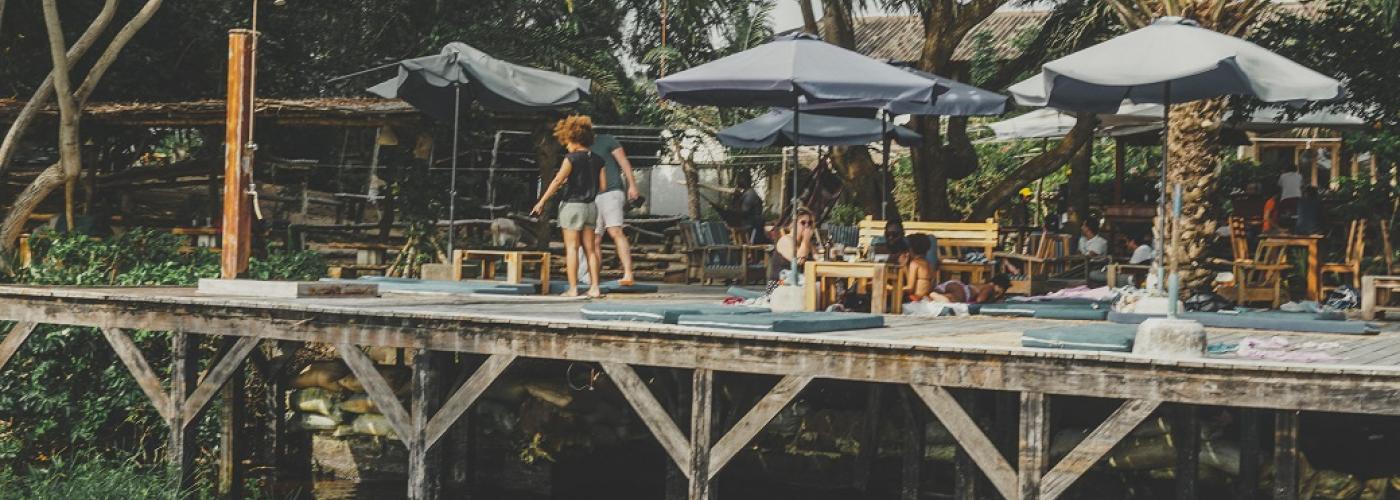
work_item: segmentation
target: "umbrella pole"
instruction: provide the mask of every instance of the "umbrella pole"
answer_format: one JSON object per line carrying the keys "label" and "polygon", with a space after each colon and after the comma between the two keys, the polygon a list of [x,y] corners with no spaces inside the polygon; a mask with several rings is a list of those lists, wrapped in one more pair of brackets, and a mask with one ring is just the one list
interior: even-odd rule
{"label": "umbrella pole", "polygon": [[800,154],[800,96],[794,96],[793,114],[794,143],[792,157],[792,208],[792,237],[794,257],[791,261],[791,285],[796,285],[798,281],[799,265],[796,253],[799,247],[798,239],[798,213],[800,202],[797,174],[799,166]]}
{"label": "umbrella pole", "polygon": [[460,102],[460,85],[454,85],[454,104],[452,138],[452,152],[449,195],[449,226],[447,246],[448,260],[453,259],[455,235],[455,214],[457,167],[459,150]]}
{"label": "umbrella pole", "polygon": [[1153,287],[1154,292],[1162,292],[1166,281],[1165,270],[1163,259],[1165,255],[1165,246],[1168,239],[1166,235],[1166,216],[1167,182],[1169,130],[1170,82],[1164,83],[1163,100],[1162,161],[1159,182],[1159,197],[1155,225],[1157,236],[1162,241],[1156,241],[1154,246],[1153,273],[1157,278],[1156,282]]}
{"label": "umbrella pole", "polygon": [[890,174],[889,170],[890,140],[888,126],[889,112],[881,110],[881,123],[882,127],[881,136],[883,141],[882,154],[882,165],[880,174],[881,202],[881,218],[884,220],[889,220],[888,206],[888,191],[887,180]]}

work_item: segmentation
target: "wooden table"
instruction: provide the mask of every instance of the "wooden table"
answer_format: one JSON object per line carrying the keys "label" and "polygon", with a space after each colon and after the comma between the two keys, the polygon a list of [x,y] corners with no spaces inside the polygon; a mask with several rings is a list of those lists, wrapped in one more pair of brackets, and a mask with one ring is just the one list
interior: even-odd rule
{"label": "wooden table", "polygon": [[454,280],[462,280],[462,267],[465,260],[472,259],[483,260],[482,279],[495,279],[495,262],[503,260],[506,264],[506,282],[514,284],[523,283],[523,268],[525,264],[538,264],[540,269],[539,273],[540,289],[540,294],[549,294],[550,288],[550,276],[551,256],[549,252],[537,251],[490,250],[455,250],[453,257],[452,276]]}
{"label": "wooden table", "polygon": [[1308,300],[1321,301],[1321,283],[1319,241],[1324,237],[1320,235],[1272,235],[1261,238],[1261,243],[1266,242],[1291,247],[1302,247],[1308,252],[1306,276],[1307,280]]}
{"label": "wooden table", "polygon": [[864,281],[871,297],[871,312],[879,314],[888,313],[899,314],[902,310],[902,294],[904,275],[900,266],[886,263],[856,262],[824,262],[808,261],[805,265],[805,309],[809,311],[821,310],[825,304],[833,299],[836,288],[824,286],[828,279],[843,279]]}

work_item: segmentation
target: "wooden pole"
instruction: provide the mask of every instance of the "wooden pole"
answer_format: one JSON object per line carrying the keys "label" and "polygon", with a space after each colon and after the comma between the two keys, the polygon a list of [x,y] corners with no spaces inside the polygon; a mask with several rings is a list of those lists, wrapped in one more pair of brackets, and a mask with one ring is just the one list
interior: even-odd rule
{"label": "wooden pole", "polygon": [[[417,349],[414,356],[411,407],[409,412],[413,437],[407,441],[409,456],[408,479],[408,499],[413,500],[435,500],[440,496],[440,452],[433,452],[428,434],[429,422],[437,411],[441,401],[440,397],[439,366],[434,352],[426,349]],[[454,421],[457,415],[453,415]]]}
{"label": "wooden pole", "polygon": [[234,279],[246,271],[251,248],[252,207],[246,191],[253,164],[252,152],[248,147],[253,109],[251,79],[254,32],[243,29],[236,29],[229,32],[227,109],[225,135],[225,172],[222,233],[221,278]]}
{"label": "wooden pole", "polygon": [[692,402],[690,448],[690,477],[689,500],[708,500],[712,497],[711,492],[710,457],[712,438],[713,371],[708,369],[695,369],[692,380]]}
{"label": "wooden pole", "polygon": [[[221,407],[220,426],[221,425],[218,470],[218,491],[221,496],[227,498],[242,498],[244,495],[242,490],[244,474],[242,460],[245,455],[245,445],[243,431],[245,423],[244,370],[239,366],[222,389],[223,403]],[[231,351],[238,339],[234,337],[222,337],[220,360]]]}
{"label": "wooden pole", "polygon": [[183,498],[194,489],[194,459],[197,452],[194,433],[195,426],[185,424],[185,401],[197,380],[198,360],[195,359],[197,342],[187,334],[182,332],[172,332],[171,375],[168,420],[169,435],[168,440],[168,460],[177,498]]}
{"label": "wooden pole", "polygon": [[1240,500],[1256,500],[1260,466],[1259,457],[1262,451],[1260,435],[1261,419],[1260,415],[1262,411],[1257,409],[1240,409],[1240,459],[1239,474],[1237,478],[1236,497]]}
{"label": "wooden pole", "polygon": [[1290,410],[1275,410],[1274,468],[1275,472],[1273,487],[1273,499],[1278,500],[1295,500],[1299,498],[1299,457],[1298,442],[1299,412]]}
{"label": "wooden pole", "polygon": [[1041,496],[1041,483],[1049,461],[1050,438],[1049,413],[1049,400],[1046,394],[1038,392],[1023,392],[1021,396],[1020,425],[1019,468],[1020,500],[1039,500]]}

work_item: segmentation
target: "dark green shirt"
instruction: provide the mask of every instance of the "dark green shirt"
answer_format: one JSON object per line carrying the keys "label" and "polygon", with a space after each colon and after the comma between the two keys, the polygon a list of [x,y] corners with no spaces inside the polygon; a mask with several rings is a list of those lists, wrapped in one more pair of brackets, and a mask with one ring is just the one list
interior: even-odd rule
{"label": "dark green shirt", "polygon": [[600,134],[596,136],[590,150],[602,158],[604,162],[604,175],[606,182],[604,192],[625,190],[626,185],[621,172],[621,168],[614,155],[614,151],[623,148],[617,139],[611,135]]}

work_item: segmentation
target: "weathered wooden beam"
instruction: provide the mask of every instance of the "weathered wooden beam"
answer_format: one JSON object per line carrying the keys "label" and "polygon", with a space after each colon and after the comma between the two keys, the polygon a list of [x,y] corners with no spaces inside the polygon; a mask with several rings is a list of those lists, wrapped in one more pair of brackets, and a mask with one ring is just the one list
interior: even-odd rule
{"label": "weathered wooden beam", "polygon": [[164,421],[169,422],[173,421],[175,411],[155,371],[151,368],[138,348],[124,332],[117,328],[103,328],[102,332],[107,340],[147,397],[152,403]]}
{"label": "weathered wooden beam", "polygon": [[945,388],[933,386],[912,385],[913,390],[948,430],[988,478],[995,488],[1006,498],[1016,498],[1017,473],[973,419],[967,414],[952,395]]}
{"label": "weathered wooden beam", "polygon": [[910,391],[900,390],[898,395],[904,423],[902,431],[903,435],[903,442],[901,446],[901,477],[900,500],[920,500],[922,497],[920,492],[922,467],[925,453],[925,430],[924,421],[919,415],[909,395]]}
{"label": "weathered wooden beam", "polygon": [[1041,480],[1041,500],[1055,500],[1147,417],[1160,405],[1160,401],[1130,400],[1125,402],[1078,444],[1049,471]]}
{"label": "weathered wooden beam", "polygon": [[1193,364],[1148,363],[1108,356],[1069,359],[1055,355],[1022,356],[933,348],[821,343],[783,338],[730,338],[724,335],[699,335],[673,327],[610,325],[542,319],[459,318],[391,316],[318,306],[313,310],[290,310],[285,307],[234,300],[217,304],[182,304],[164,300],[114,299],[100,292],[44,290],[45,297],[0,286],[0,318],[56,324],[196,331],[212,335],[253,336],[303,342],[354,343],[486,354],[515,354],[527,357],[592,362],[606,361],[684,369],[700,367],[733,372],[779,375],[808,375],[832,379],[1084,395],[1124,399],[1154,399],[1202,405],[1220,404],[1220,384],[1230,384],[1230,405],[1240,407],[1295,409],[1400,416],[1400,392],[1394,391],[1397,376],[1371,371],[1340,373],[1325,371],[1303,372],[1283,367],[1249,366],[1209,361]]}
{"label": "weathered wooden beam", "polygon": [[517,356],[505,354],[497,354],[489,357],[451,396],[428,422],[425,434],[427,447],[431,448],[474,403],[514,360]]}
{"label": "weathered wooden beam", "polygon": [[386,419],[397,435],[407,444],[418,434],[413,431],[409,414],[396,397],[392,388],[376,368],[373,362],[358,346],[348,343],[337,343],[336,348],[342,358],[364,387],[367,394]]}
{"label": "weathered wooden beam", "polygon": [[1297,500],[1299,496],[1299,451],[1298,446],[1299,412],[1279,410],[1275,412],[1274,447],[1274,469],[1273,496],[1274,500]]}
{"label": "weathered wooden beam", "polygon": [[182,407],[183,425],[188,426],[196,420],[214,394],[218,392],[236,372],[240,370],[245,359],[257,348],[259,339],[255,337],[243,337],[237,339],[233,345],[228,351],[208,372],[188,398],[185,399]]}
{"label": "weathered wooden beam", "polygon": [[407,487],[409,500],[436,500],[440,491],[440,453],[434,453],[427,445],[426,431],[430,416],[437,412],[440,400],[438,387],[440,376],[436,353],[425,349],[418,349],[415,353],[413,364],[413,379],[411,393],[410,430],[413,438],[404,440],[408,450],[408,468]]}
{"label": "weathered wooden beam", "polygon": [[1239,411],[1240,435],[1240,464],[1239,473],[1236,479],[1236,489],[1235,493],[1238,500],[1254,500],[1258,497],[1257,493],[1260,473],[1260,458],[1262,454],[1261,437],[1261,423],[1260,410],[1252,409],[1243,409]]}
{"label": "weathered wooden beam", "polygon": [[1017,498],[1021,500],[1041,500],[1041,483],[1049,458],[1050,445],[1049,400],[1047,394],[1036,392],[1023,392],[1021,396],[1020,423],[1020,440],[1018,458],[1019,495],[1006,495],[1007,498]]}
{"label": "weathered wooden beam", "polygon": [[[243,489],[244,468],[242,462],[246,452],[246,436],[242,435],[246,420],[247,410],[244,395],[245,390],[244,369],[236,369],[220,391],[222,402],[220,409],[220,435],[217,482],[217,493],[224,498],[241,498],[245,496]],[[222,337],[221,342],[221,363],[245,338]]]}
{"label": "weathered wooden beam", "polygon": [[[953,500],[979,500],[979,484],[983,482],[979,467],[968,452],[960,446],[955,451],[953,462]],[[983,411],[979,402],[980,394],[972,393],[967,393],[960,396],[954,395],[961,407],[984,432],[991,426],[978,415]],[[996,447],[989,433],[988,438],[996,451],[1001,452]]]}
{"label": "weathered wooden beam", "polygon": [[747,413],[722,437],[715,443],[710,452],[709,477],[713,478],[755,436],[814,379],[809,376],[789,376],[782,379]]}
{"label": "weathered wooden beam", "polygon": [[1198,477],[1199,473],[1200,433],[1200,419],[1197,407],[1189,405],[1178,405],[1174,407],[1171,430],[1176,457],[1175,464],[1175,491],[1177,500],[1195,500],[1199,495]]}
{"label": "weathered wooden beam", "polygon": [[692,397],[690,451],[690,477],[689,500],[709,500],[711,496],[712,477],[710,470],[713,411],[713,385],[714,371],[707,369],[695,369],[692,378]]}
{"label": "weathered wooden beam", "polygon": [[36,328],[39,323],[31,322],[17,322],[10,329],[3,341],[0,341],[0,371],[2,371],[8,362],[22,345],[28,337]]}
{"label": "weathered wooden beam", "polygon": [[879,435],[878,431],[880,422],[883,388],[882,384],[868,384],[866,388],[866,403],[862,420],[862,428],[859,440],[860,445],[853,471],[852,486],[864,496],[868,496],[869,477],[878,452]]}
{"label": "weathered wooden beam", "polygon": [[183,408],[192,387],[196,382],[198,364],[197,355],[197,341],[189,334],[177,331],[171,333],[171,374],[169,400],[171,413],[167,421],[169,428],[169,435],[167,452],[171,475],[176,481],[174,490],[179,497],[193,491],[194,483],[194,462],[197,452],[197,444],[195,440],[195,429],[184,425],[186,415]]}
{"label": "weathered wooden beam", "polygon": [[689,478],[691,470],[690,443],[670,416],[660,404],[647,386],[636,373],[631,366],[620,363],[602,362],[601,366],[658,441],[680,470]]}

